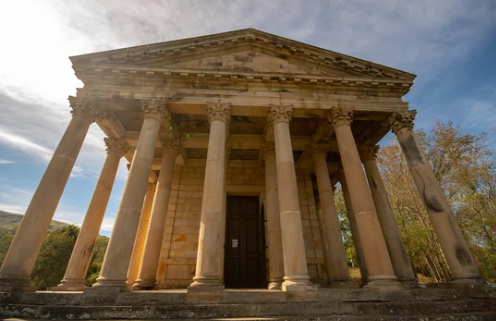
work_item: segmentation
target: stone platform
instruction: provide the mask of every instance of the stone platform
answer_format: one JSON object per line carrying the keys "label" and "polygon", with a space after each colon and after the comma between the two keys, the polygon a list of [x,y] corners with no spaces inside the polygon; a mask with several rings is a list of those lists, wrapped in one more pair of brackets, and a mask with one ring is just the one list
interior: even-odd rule
{"label": "stone platform", "polygon": [[180,319],[184,320],[215,319],[269,320],[273,319],[320,320],[352,320],[356,321],[369,320],[488,320],[496,320],[496,295],[493,290],[467,289],[428,288],[422,289],[397,290],[393,292],[374,289],[320,289],[314,292],[298,293],[290,293],[279,291],[255,290],[228,290],[203,296],[183,290],[169,290],[122,293],[115,295],[104,295],[93,293],[69,292],[0,293],[0,317],[5,319],[12,318],[66,320],[109,320]]}

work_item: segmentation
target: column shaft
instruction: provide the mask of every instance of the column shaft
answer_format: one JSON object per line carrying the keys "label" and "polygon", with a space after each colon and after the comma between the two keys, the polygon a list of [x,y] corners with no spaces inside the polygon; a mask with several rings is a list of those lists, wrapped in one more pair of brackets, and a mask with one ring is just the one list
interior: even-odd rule
{"label": "column shaft", "polygon": [[327,244],[328,256],[330,260],[329,264],[332,272],[332,276],[328,276],[329,280],[338,283],[351,281],[342,235],[335,205],[334,196],[325,157],[325,151],[315,152],[313,156],[319,195],[321,206],[323,226],[326,239],[324,240]]}
{"label": "column shaft", "polygon": [[0,272],[0,291],[16,292],[35,291],[35,288],[30,285],[30,276],[40,249],[61,197],[89,128],[95,117],[91,113],[95,111],[95,101],[70,99],[73,110],[73,116],[59,144],[56,149],[34,194],[7,253]]}
{"label": "column shaft", "polygon": [[269,281],[268,290],[280,290],[284,276],[284,268],[282,244],[280,216],[278,195],[277,170],[274,149],[274,144],[268,144],[265,149],[265,172],[266,194],[267,231],[268,236],[269,272]]}
{"label": "column shaft", "polygon": [[395,274],[400,282],[407,283],[416,284],[416,279],[410,261],[406,252],[404,246],[398,226],[381,177],[376,160],[376,154],[378,150],[378,146],[362,146],[361,152],[361,156],[367,176],[372,196],[388,249]]}
{"label": "column shaft", "polygon": [[154,155],[156,142],[161,124],[165,111],[165,103],[160,100],[155,101],[142,101],[145,117],[138,141],[138,142],[120,204],[118,210],[114,226],[97,283],[92,286],[96,290],[115,289],[121,291],[127,291],[131,289],[126,284],[127,278],[127,274],[138,227],[143,204]]}
{"label": "column shaft", "polygon": [[282,286],[282,290],[287,291],[306,291],[314,289],[309,280],[305,249],[297,183],[289,126],[292,112],[292,106],[272,106],[271,115],[273,119],[274,127],[275,148],[277,171],[278,193],[281,227],[281,232],[285,277]]}
{"label": "column shaft", "polygon": [[209,104],[207,108],[210,124],[210,130],[203,193],[198,251],[195,277],[193,278],[194,282],[189,287],[190,290],[197,289],[219,290],[224,287],[221,281],[220,268],[221,260],[225,235],[222,234],[223,213],[225,194],[225,159],[226,129],[230,114],[230,105],[224,104]]}
{"label": "column shaft", "polygon": [[366,284],[368,277],[367,267],[363,251],[363,247],[361,242],[357,223],[355,215],[349,194],[349,190],[343,172],[339,178],[342,189],[344,199],[351,231],[353,242],[354,244],[361,276],[362,284]]}
{"label": "column shaft", "polygon": [[133,289],[153,289],[156,285],[156,276],[159,264],[165,226],[167,217],[168,207],[172,187],[172,183],[174,172],[174,165],[178,150],[178,144],[164,144],[164,150],[157,187],[156,195],[154,199],[152,210],[152,214],[146,239],[145,245],[138,277]]}
{"label": "column shaft", "polygon": [[352,109],[341,107],[335,107],[331,110],[330,119],[334,128],[343,167],[349,189],[350,198],[354,211],[368,273],[368,278],[370,285],[394,285],[398,284],[389,256],[384,238],[371,195],[366,180],[350,125],[351,123]]}
{"label": "column shaft", "polygon": [[127,152],[129,148],[124,140],[112,138],[106,138],[107,151],[108,155],[105,161],[82,225],[67,267],[64,277],[59,286],[55,289],[58,291],[82,291],[85,287],[85,279],[92,257],[93,250],[97,241],[104,216],[114,183],[121,157]]}
{"label": "column shaft", "polygon": [[466,242],[451,210],[445,195],[439,184],[423,151],[413,132],[413,122],[416,112],[414,111],[401,110],[394,113],[389,119],[389,123],[397,137],[406,159],[420,195],[426,207],[435,232],[442,249],[447,262],[451,271],[453,282],[471,282],[471,280],[480,278],[479,272]]}
{"label": "column shaft", "polygon": [[152,212],[152,206],[154,202],[154,198],[156,189],[156,184],[149,183],[145,196],[141,212],[140,219],[134,244],[129,268],[127,274],[127,285],[133,286],[138,276],[138,275],[142,261],[144,248],[150,221],[150,217]]}

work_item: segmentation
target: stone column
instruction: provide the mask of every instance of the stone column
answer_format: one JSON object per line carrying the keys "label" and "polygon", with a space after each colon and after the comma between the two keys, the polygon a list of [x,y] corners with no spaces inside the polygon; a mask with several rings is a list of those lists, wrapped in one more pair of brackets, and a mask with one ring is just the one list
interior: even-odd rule
{"label": "stone column", "polygon": [[356,253],[359,267],[361,275],[362,284],[366,284],[368,277],[367,267],[360,238],[357,224],[355,215],[352,204],[350,200],[349,191],[343,170],[340,171],[339,181],[341,185],[346,208],[347,212],[347,216],[349,221],[352,237],[355,248]]}
{"label": "stone column", "polygon": [[[220,270],[219,274],[221,278],[221,283],[224,283],[224,277],[225,257],[226,227],[226,223],[227,215],[226,217],[227,205],[227,193],[228,192],[224,191],[224,199],[223,204],[222,215],[221,232],[220,230],[221,235],[224,235],[224,238],[222,238],[222,242],[221,249],[222,247],[221,256],[219,270]],[[229,139],[226,140],[225,155],[225,168],[227,172],[231,149]],[[226,132],[226,137],[229,137],[229,131]]]}
{"label": "stone column", "polygon": [[0,272],[0,291],[13,292],[20,292],[35,291],[37,288],[30,286],[30,276],[40,249],[73,167],[90,126],[99,114],[95,99],[69,97],[73,116],[51,159],[43,176],[34,194],[7,253]]}
{"label": "stone column", "polygon": [[269,281],[268,290],[280,290],[284,276],[284,268],[282,244],[280,216],[278,194],[277,170],[275,156],[275,146],[273,142],[268,142],[264,148],[265,170],[266,198],[267,225],[269,262]]}
{"label": "stone column", "polygon": [[163,142],[163,156],[159,174],[156,195],[153,202],[152,213],[144,248],[138,278],[132,289],[136,290],[153,289],[156,285],[156,276],[159,264],[160,256],[163,240],[165,226],[167,217],[169,200],[171,192],[174,172],[174,167],[176,158],[179,153],[179,140],[168,140]]}
{"label": "stone column", "polygon": [[339,221],[335,205],[334,195],[326,162],[326,148],[313,143],[312,148],[312,156],[314,161],[315,171],[321,207],[323,228],[325,238],[323,241],[327,243],[325,250],[327,250],[327,255],[330,261],[328,264],[330,265],[331,275],[328,275],[328,279],[334,286],[338,286],[342,283],[348,283],[352,282],[349,270]]}
{"label": "stone column", "polygon": [[121,201],[118,210],[114,226],[97,283],[92,286],[95,291],[128,291],[131,289],[127,285],[127,274],[138,227],[143,204],[155,151],[155,147],[162,121],[170,117],[165,108],[165,101],[157,99],[141,101],[144,118],[137,145]]}
{"label": "stone column", "polygon": [[136,235],[129,267],[127,274],[127,284],[132,287],[138,276],[143,255],[143,252],[149,226],[153,203],[157,184],[155,183],[149,183],[146,192],[140,216],[140,219]]}
{"label": "stone column", "polygon": [[196,272],[193,283],[189,286],[188,290],[209,291],[219,291],[224,287],[221,281],[220,268],[225,235],[221,233],[224,229],[221,224],[226,220],[222,217],[224,213],[225,187],[225,157],[226,131],[230,118],[230,110],[231,108],[229,103],[207,103],[207,110],[208,118],[210,125],[210,129],[207,158],[204,183],[202,204]]}
{"label": "stone column", "polygon": [[393,112],[387,121],[392,130],[396,135],[406,159],[420,195],[426,207],[435,232],[444,254],[452,274],[452,281],[458,283],[471,282],[475,279],[480,279],[480,275],[469,249],[455,218],[451,211],[449,204],[443,191],[438,183],[430,165],[420,145],[413,132],[413,122],[416,114],[415,110],[410,111],[402,109]]}
{"label": "stone column", "polygon": [[409,284],[413,285],[417,283],[416,278],[404,246],[399,229],[382,180],[377,164],[376,159],[379,146],[368,146],[364,145],[360,147],[360,156],[364,166],[372,196],[385,239],[388,250],[395,274],[400,282],[404,284]]}
{"label": "stone column", "polygon": [[279,203],[284,266],[285,275],[281,290],[288,291],[304,291],[313,290],[314,288],[309,280],[302,226],[298,191],[289,126],[292,114],[293,106],[272,105],[269,116],[274,126],[274,131]]}
{"label": "stone column", "polygon": [[351,129],[351,118],[353,114],[353,108],[340,107],[333,107],[329,115],[329,121],[334,128],[339,150],[348,188],[350,199],[354,212],[362,246],[368,274],[368,285],[398,285],[389,256],[384,238],[374,205],[367,183],[353,135]]}
{"label": "stone column", "polygon": [[125,140],[116,138],[105,138],[104,140],[107,147],[107,157],[105,161],[82,225],[67,267],[64,277],[59,285],[54,289],[58,291],[82,291],[85,287],[85,279],[90,262],[91,262],[93,250],[97,241],[104,216],[114,183],[121,157],[125,155],[129,150],[129,146]]}

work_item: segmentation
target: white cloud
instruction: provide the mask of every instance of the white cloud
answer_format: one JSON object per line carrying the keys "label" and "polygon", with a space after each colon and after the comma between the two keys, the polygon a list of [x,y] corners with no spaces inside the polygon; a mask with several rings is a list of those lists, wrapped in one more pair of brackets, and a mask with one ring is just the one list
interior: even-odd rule
{"label": "white cloud", "polygon": [[15,164],[15,162],[11,160],[4,159],[0,159],[0,165],[13,164]]}

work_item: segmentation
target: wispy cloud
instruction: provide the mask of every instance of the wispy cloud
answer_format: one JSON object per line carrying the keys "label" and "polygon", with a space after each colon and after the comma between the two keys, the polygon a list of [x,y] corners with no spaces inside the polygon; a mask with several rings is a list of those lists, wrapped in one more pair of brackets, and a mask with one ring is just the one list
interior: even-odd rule
{"label": "wispy cloud", "polygon": [[13,164],[15,164],[15,161],[4,159],[0,159],[0,165]]}

